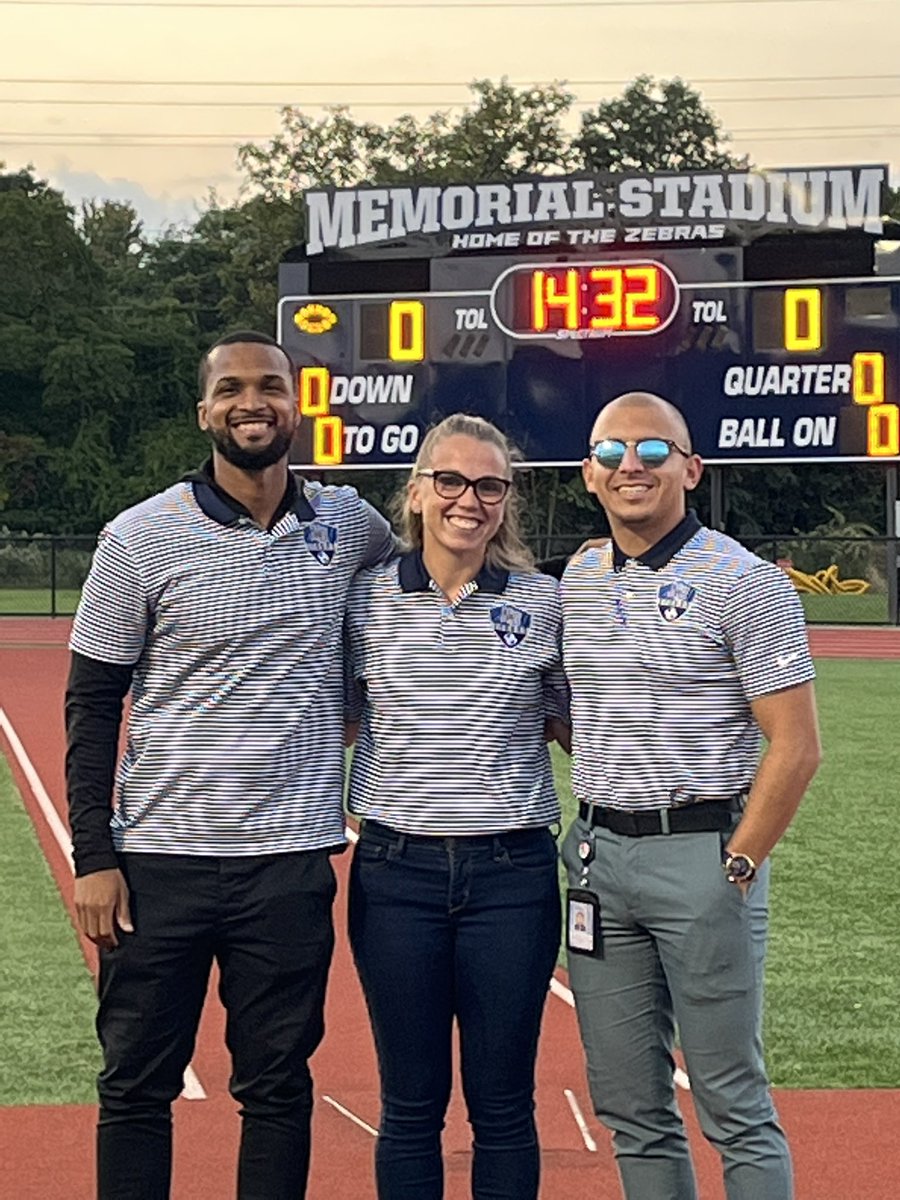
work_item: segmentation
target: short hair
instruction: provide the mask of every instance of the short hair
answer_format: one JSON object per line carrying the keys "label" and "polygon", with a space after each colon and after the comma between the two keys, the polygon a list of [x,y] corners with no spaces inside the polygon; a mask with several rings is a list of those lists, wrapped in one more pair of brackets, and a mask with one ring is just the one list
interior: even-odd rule
{"label": "short hair", "polygon": [[198,383],[200,399],[204,397],[209,375],[209,356],[217,347],[236,344],[261,344],[275,347],[284,355],[288,363],[292,380],[296,381],[296,368],[289,354],[277,340],[269,335],[258,331],[248,330],[238,330],[223,336],[210,346],[201,357],[198,370]]}
{"label": "short hair", "polygon": [[660,409],[668,414],[679,429],[678,437],[685,443],[684,447],[688,452],[693,453],[692,440],[690,428],[682,411],[670,401],[655,393],[637,390],[618,395],[602,407],[596,415],[591,428],[591,440],[593,440],[593,430],[597,423],[607,410],[614,405],[618,408]]}
{"label": "short hair", "polygon": [[[414,479],[418,471],[430,466],[433,461],[433,452],[438,443],[452,436],[465,436],[495,446],[503,455],[507,472],[512,475],[513,463],[520,457],[503,432],[490,422],[478,416],[456,412],[428,430],[419,450],[410,476]],[[514,484],[508,493],[503,521],[486,548],[486,563],[490,568],[522,572],[534,571],[534,558],[521,536],[521,499]],[[400,528],[404,541],[414,549],[423,549],[423,523],[421,514],[412,511],[408,489],[405,484],[394,496],[391,502],[391,513]]]}

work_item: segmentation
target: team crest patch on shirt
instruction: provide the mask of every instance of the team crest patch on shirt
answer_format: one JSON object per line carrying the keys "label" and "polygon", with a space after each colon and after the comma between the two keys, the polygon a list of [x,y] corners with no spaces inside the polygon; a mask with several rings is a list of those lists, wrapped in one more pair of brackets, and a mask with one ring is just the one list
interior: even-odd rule
{"label": "team crest patch on shirt", "polygon": [[691,605],[696,596],[696,588],[680,580],[677,580],[660,586],[658,592],[658,610],[663,619],[670,623],[675,621],[682,617]]}
{"label": "team crest patch on shirt", "polygon": [[316,521],[309,524],[304,531],[305,540],[310,553],[323,567],[329,565],[334,555],[338,536],[338,528]]}
{"label": "team crest patch on shirt", "polygon": [[530,614],[513,606],[504,604],[490,609],[490,615],[495,631],[502,642],[509,648],[513,648],[519,645],[525,637],[530,626],[532,618]]}

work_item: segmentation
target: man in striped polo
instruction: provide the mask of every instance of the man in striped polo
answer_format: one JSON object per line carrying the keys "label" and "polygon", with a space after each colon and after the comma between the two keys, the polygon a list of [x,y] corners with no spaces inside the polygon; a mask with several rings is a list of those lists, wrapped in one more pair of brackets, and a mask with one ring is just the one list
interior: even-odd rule
{"label": "man in striped polo", "polygon": [[[703,470],[679,410],[649,393],[627,393],[603,407],[595,421],[583,481],[607,512],[613,541],[575,558],[563,576],[564,660],[572,691],[573,787],[580,810],[562,848],[570,882],[570,905],[590,908],[588,931],[569,929],[570,970],[596,1114],[611,1129],[624,1195],[630,1200],[696,1200],[696,1185],[673,1087],[673,1050],[677,1028],[702,1129],[721,1156],[728,1200],[788,1200],[793,1195],[790,1153],[769,1094],[760,1038],[769,854],[788,826],[820,759],[811,662],[801,604],[784,574],[686,511],[685,493],[695,488]],[[768,745],[760,762],[760,730]]]}
{"label": "man in striped polo", "polygon": [[[201,360],[198,420],[212,441],[212,457],[202,470],[114,518],[102,532],[73,626],[66,710],[68,736],[67,779],[76,871],[75,902],[80,928],[100,949],[98,1033],[104,1053],[97,1146],[99,1200],[165,1200],[171,1188],[171,1102],[178,1095],[191,1055],[213,959],[218,961],[232,1063],[230,1087],[243,1116],[237,1190],[240,1200],[298,1200],[306,1194],[313,1090],[307,1061],[321,1039],[326,980],[333,944],[331,911],[335,882],[328,854],[343,845],[342,626],[349,583],[359,568],[390,558],[394,543],[387,523],[351,489],[296,482],[286,465],[297,416],[295,371],[283,349],[265,335],[239,332],[218,342]],[[123,697],[132,696],[125,750],[112,787]]]}

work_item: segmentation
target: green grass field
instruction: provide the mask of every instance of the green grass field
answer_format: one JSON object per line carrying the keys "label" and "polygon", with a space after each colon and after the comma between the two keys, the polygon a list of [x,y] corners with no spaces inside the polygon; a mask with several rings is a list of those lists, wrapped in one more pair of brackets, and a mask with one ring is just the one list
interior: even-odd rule
{"label": "green grass field", "polygon": [[844,625],[857,624],[883,624],[888,622],[889,618],[887,593],[882,592],[858,595],[848,594],[819,595],[805,593],[800,596],[809,623]]}
{"label": "green grass field", "polygon": [[5,759],[0,754],[0,1042],[3,1066],[0,1072],[0,1105],[90,1103],[95,1099],[94,1081],[99,1065],[99,1054],[93,1030],[95,1001],[93,985],[72,926]]}
{"label": "green grass field", "polygon": [[[52,615],[52,603],[53,599],[50,589],[0,588],[0,615]],[[56,589],[56,615],[74,615],[80,596],[80,589]]]}
{"label": "green grass field", "polygon": [[[897,1087],[900,1082],[900,1029],[896,1017],[900,940],[895,923],[900,906],[900,875],[885,862],[893,846],[899,755],[894,737],[896,698],[900,691],[900,662],[820,661],[818,691],[826,759],[793,825],[775,852],[771,896],[772,918],[767,984],[766,1035],[768,1060],[774,1084],[784,1087]],[[0,1039],[5,1066],[0,1075],[0,1104],[90,1102],[98,1060],[93,1033],[94,992],[74,934],[6,764],[0,758]],[[574,811],[565,756],[559,751],[554,763],[567,822]]]}

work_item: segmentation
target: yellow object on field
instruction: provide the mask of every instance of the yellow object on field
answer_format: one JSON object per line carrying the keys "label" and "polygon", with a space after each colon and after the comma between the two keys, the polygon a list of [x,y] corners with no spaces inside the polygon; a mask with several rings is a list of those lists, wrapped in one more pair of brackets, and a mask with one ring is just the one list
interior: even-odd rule
{"label": "yellow object on field", "polygon": [[868,581],[861,579],[852,579],[840,580],[838,576],[839,568],[835,563],[813,574],[802,572],[791,567],[786,571],[797,592],[827,595],[844,594],[862,594],[868,591],[871,585]]}

